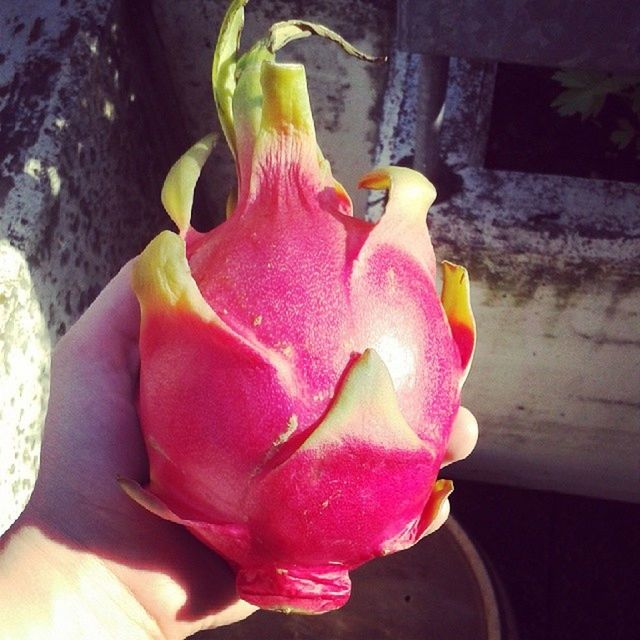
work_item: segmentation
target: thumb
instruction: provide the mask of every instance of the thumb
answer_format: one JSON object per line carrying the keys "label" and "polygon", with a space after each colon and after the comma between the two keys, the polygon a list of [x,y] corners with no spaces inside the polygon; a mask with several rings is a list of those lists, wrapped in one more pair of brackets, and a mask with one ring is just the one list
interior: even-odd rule
{"label": "thumb", "polygon": [[116,367],[123,367],[132,373],[138,370],[139,360],[137,345],[139,336],[140,316],[139,306],[131,285],[132,272],[135,259],[126,263],[56,346],[54,357],[59,359],[70,351],[85,361],[101,360]]}

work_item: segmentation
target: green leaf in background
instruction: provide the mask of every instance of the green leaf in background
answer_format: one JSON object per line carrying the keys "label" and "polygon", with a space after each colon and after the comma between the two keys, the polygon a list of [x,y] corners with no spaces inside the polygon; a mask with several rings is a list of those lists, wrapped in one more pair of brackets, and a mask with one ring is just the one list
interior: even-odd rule
{"label": "green leaf in background", "polygon": [[583,121],[590,117],[596,117],[604,105],[606,95],[598,93],[585,89],[567,89],[559,94],[550,105],[555,108],[561,116],[570,116],[579,114]]}
{"label": "green leaf in background", "polygon": [[579,70],[560,70],[553,74],[552,78],[561,84],[564,88],[571,89],[583,89],[592,87],[599,84],[609,76],[605,73]]}
{"label": "green leaf in background", "polygon": [[635,139],[637,155],[640,159],[640,75],[617,75],[597,71],[569,70],[563,69],[555,72],[551,77],[564,88],[551,103],[551,107],[555,108],[561,117],[580,115],[582,121],[598,118],[608,96],[615,96],[618,103],[630,117],[617,119],[617,127],[609,135],[609,140],[620,151],[626,149]]}
{"label": "green leaf in background", "polygon": [[617,124],[619,128],[612,132],[610,136],[610,140],[620,151],[628,147],[638,133],[637,128],[626,118],[624,119],[619,119]]}
{"label": "green leaf in background", "polygon": [[634,111],[640,114],[640,76],[628,75],[616,75],[594,71],[572,70],[559,70],[551,77],[565,89],[554,100],[551,104],[558,112],[562,116],[580,115],[583,121],[598,116],[608,95],[616,95],[628,100],[630,92],[634,95]]}

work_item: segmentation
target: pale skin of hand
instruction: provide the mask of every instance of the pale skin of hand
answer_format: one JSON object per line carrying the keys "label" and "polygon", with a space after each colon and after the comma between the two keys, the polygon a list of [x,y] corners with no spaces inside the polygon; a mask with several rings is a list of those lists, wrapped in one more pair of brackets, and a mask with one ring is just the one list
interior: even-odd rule
{"label": "pale skin of hand", "polygon": [[[135,409],[139,357],[137,344],[140,318],[138,304],[130,288],[131,262],[111,282],[82,317],[59,342],[53,355],[51,393],[43,440],[41,468],[33,495],[22,516],[0,540],[0,637],[25,638],[57,638],[182,639],[202,629],[234,623],[251,614],[256,608],[236,598],[233,573],[225,563],[180,526],[163,520],[134,504],[117,485],[117,475],[140,480],[148,476],[147,459]],[[475,418],[465,409],[459,409],[443,464],[466,458],[476,444],[478,428]],[[450,512],[447,499],[429,529],[430,534],[442,525]]]}

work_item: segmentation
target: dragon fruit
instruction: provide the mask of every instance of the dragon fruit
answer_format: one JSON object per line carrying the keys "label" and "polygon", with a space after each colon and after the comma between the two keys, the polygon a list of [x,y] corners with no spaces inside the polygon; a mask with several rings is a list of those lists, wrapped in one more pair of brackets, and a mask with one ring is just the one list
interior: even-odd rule
{"label": "dragon fruit", "polygon": [[223,131],[236,160],[238,184],[229,201],[227,221],[205,234],[189,226],[194,186],[215,140],[210,135],[192,147],[170,170],[161,199],[180,232],[163,231],[151,242],[137,261],[133,283],[141,308],[139,415],[150,463],[150,481],[144,488],[131,480],[122,480],[123,488],[144,507],[164,518],[180,523],[226,559],[236,571],[238,596],[262,608],[318,614],[344,605],[350,594],[349,570],[375,557],[399,551],[416,543],[424,534],[453,485],[437,477],[472,356],[475,335],[465,268],[444,262],[442,298],[435,290],[436,264],[424,217],[436,194],[431,182],[413,170],[397,167],[379,168],[363,177],[359,187],[389,191],[385,213],[376,224],[354,217],[350,200],[317,147],[303,65],[276,63],[275,52],[289,41],[313,33],[334,40],[349,53],[366,58],[328,28],[298,20],[279,23],[240,58],[237,51],[246,0],[233,2],[223,23],[213,62],[214,94]]}

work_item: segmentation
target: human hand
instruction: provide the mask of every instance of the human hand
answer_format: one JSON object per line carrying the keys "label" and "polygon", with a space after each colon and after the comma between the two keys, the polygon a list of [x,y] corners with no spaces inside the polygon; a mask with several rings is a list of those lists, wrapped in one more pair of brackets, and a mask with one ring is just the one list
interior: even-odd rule
{"label": "human hand", "polygon": [[[91,556],[90,571],[106,568],[122,588],[123,605],[116,598],[105,599],[102,607],[136,607],[150,618],[143,623],[146,635],[134,636],[120,632],[113,637],[146,637],[183,638],[201,629],[228,624],[246,617],[256,608],[236,598],[233,573],[222,560],[180,526],[158,518],[132,502],[116,484],[117,475],[143,480],[149,473],[135,406],[139,366],[138,339],[140,318],[138,304],[130,288],[131,262],[121,271],[59,343],[53,356],[51,394],[43,441],[41,469],[31,502],[11,532],[35,527],[53,546],[53,552],[69,550]],[[445,465],[469,455],[477,440],[477,422],[466,409],[458,411],[444,461]],[[449,514],[449,503],[446,499],[427,533],[439,529]]]}
{"label": "human hand", "polygon": [[[139,429],[135,403],[139,368],[138,337],[140,318],[138,303],[130,288],[131,264],[126,265],[58,344],[52,358],[51,393],[43,438],[40,471],[33,495],[23,515],[8,533],[26,538],[32,547],[42,547],[50,559],[59,555],[64,568],[81,560],[84,581],[116,579],[102,595],[97,588],[94,595],[105,598],[100,608],[121,608],[151,635],[134,635],[131,630],[113,628],[104,636],[113,638],[148,637],[183,638],[199,630],[234,622],[247,616],[256,608],[238,600],[235,594],[234,577],[228,565],[181,527],[158,518],[133,503],[117,485],[117,475],[143,479],[147,474],[146,453]],[[81,637],[99,637],[97,629],[88,630]],[[114,611],[106,622],[121,620]],[[49,575],[38,575],[36,580],[49,580]],[[52,594],[62,601],[67,593]],[[85,562],[87,552],[96,562]],[[0,560],[0,582],[4,579]],[[62,637],[49,629],[51,637]],[[41,560],[29,558],[30,565]]]}

